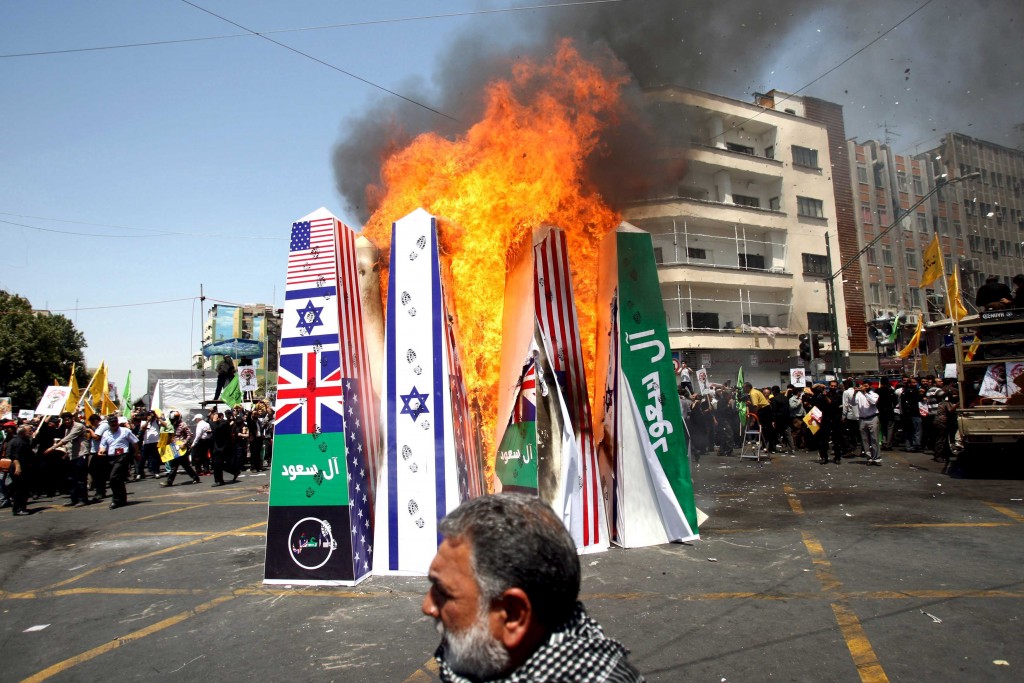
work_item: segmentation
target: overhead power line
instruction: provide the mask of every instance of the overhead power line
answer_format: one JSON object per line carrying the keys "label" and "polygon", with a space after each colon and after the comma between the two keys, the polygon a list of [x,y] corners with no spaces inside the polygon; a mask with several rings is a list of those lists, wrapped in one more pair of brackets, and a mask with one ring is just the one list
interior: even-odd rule
{"label": "overhead power line", "polygon": [[[104,305],[87,307],[79,307],[59,309],[44,309],[52,313],[76,312],[83,311],[146,306],[182,302],[196,299],[199,297],[187,297],[183,298],[133,303]],[[0,311],[0,315],[17,314],[31,315],[34,312],[18,311]],[[33,309],[37,311],[42,309]]]}
{"label": "overhead power line", "polygon": [[[156,237],[179,236],[211,238],[222,237],[236,239],[286,241],[287,237],[253,235],[229,233],[194,232],[160,230],[102,223],[93,223],[73,220],[0,212],[1,215],[38,220],[142,232],[146,233],[143,237]],[[39,231],[85,237],[131,237],[131,235],[66,231],[30,225],[0,218],[0,223],[16,226]]]}

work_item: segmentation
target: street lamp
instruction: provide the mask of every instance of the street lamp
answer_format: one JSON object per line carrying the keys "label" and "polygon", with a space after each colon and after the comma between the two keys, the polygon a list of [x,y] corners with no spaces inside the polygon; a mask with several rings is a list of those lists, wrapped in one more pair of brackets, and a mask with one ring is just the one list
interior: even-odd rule
{"label": "street lamp", "polygon": [[828,233],[825,234],[826,254],[828,269],[826,276],[826,291],[828,298],[828,310],[831,321],[833,344],[832,354],[834,371],[838,373],[840,357],[834,286],[834,280],[846,270],[855,264],[859,263],[859,258],[872,248],[907,216],[912,214],[915,209],[944,187],[964,181],[980,178],[980,170],[948,180],[944,177],[936,178],[935,186],[910,207],[902,212],[899,216],[844,264],[835,272],[831,271],[830,243]]}

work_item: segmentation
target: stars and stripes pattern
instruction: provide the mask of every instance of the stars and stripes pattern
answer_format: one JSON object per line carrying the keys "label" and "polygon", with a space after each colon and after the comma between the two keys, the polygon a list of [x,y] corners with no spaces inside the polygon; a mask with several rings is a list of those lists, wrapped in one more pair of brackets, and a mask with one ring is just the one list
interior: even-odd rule
{"label": "stars and stripes pattern", "polygon": [[339,268],[339,282],[341,294],[338,301],[341,342],[341,372],[344,377],[359,378],[356,383],[360,424],[361,440],[364,450],[363,458],[370,482],[369,496],[372,510],[373,492],[377,475],[377,466],[381,436],[379,414],[373,392],[363,324],[362,304],[359,294],[357,252],[354,231],[338,220],[336,237]]}
{"label": "stars and stripes pattern", "polygon": [[[455,325],[452,323],[447,326],[446,343],[450,389],[453,436],[456,454],[456,467],[458,479],[460,501],[464,502],[481,495],[485,492],[479,445],[476,440],[471,411],[466,390],[456,338]],[[445,320],[451,320],[446,311]]]}
{"label": "stars and stripes pattern", "polygon": [[373,506],[370,487],[370,474],[367,464],[367,457],[365,445],[365,423],[360,405],[360,381],[346,377],[342,382],[344,407],[344,430],[346,438],[347,481],[348,479],[351,545],[353,556],[354,576],[357,578],[371,571],[373,560],[373,531],[372,514]]}
{"label": "stars and stripes pattern", "polygon": [[563,391],[582,460],[579,470],[582,474],[584,533],[584,546],[606,545],[597,456],[579,329],[567,253],[567,241],[564,231],[552,228],[543,240],[535,245],[535,302],[536,314],[541,330],[550,341],[554,355],[550,360],[557,379]]}
{"label": "stars and stripes pattern", "polygon": [[286,285],[333,284],[337,277],[337,268],[334,250],[334,236],[336,219],[332,216],[313,218],[292,223],[286,281]]}

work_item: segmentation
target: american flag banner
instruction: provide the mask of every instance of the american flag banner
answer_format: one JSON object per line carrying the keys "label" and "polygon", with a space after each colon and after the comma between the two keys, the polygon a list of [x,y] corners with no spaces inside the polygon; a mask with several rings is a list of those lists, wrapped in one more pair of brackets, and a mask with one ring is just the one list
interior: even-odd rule
{"label": "american flag banner", "polygon": [[600,484],[600,478],[581,342],[569,264],[566,236],[562,230],[549,226],[538,231],[534,237],[535,275],[534,300],[538,326],[550,342],[552,349],[552,364],[564,396],[580,456],[579,468],[582,478],[580,490],[582,510],[582,550],[608,548],[606,518]]}
{"label": "american flag banner", "polygon": [[437,245],[436,220],[420,208],[393,224],[385,339],[384,395],[382,401],[384,448],[375,501],[373,570],[374,574],[425,575],[440,543],[437,522],[467,498],[481,491],[475,434],[449,325]]}
{"label": "american flag banner", "polygon": [[365,408],[365,387],[370,384],[365,351],[362,347],[359,295],[355,283],[354,237],[351,230],[323,208],[292,224],[290,234],[275,415],[274,458],[270,473],[270,494],[265,571],[265,583],[353,585],[369,575],[372,531],[372,457],[377,448],[367,441],[376,433],[376,416]]}
{"label": "american flag banner", "polygon": [[449,392],[451,399],[452,428],[453,440],[455,449],[460,501],[465,501],[486,493],[486,485],[482,465],[481,446],[477,424],[470,406],[464,380],[457,341],[456,325],[453,319],[447,316],[449,322],[446,326],[446,353],[448,361],[449,385]]}

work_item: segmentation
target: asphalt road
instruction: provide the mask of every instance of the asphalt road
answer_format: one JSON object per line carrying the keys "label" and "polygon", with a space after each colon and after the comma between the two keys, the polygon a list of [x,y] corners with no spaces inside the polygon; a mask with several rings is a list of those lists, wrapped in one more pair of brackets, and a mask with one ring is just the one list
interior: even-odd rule
{"label": "asphalt road", "polygon": [[[1008,681],[1024,679],[1024,501],[1022,481],[949,479],[926,454],[887,453],[882,467],[867,467],[860,458],[820,467],[814,454],[803,453],[763,462],[706,455],[694,475],[699,506],[710,515],[698,542],[583,556],[583,601],[609,634],[625,643],[649,681]],[[430,658],[438,636],[419,609],[426,580],[373,577],[354,588],[265,587],[261,584],[266,522],[266,477],[241,478],[237,484],[212,489],[206,476],[201,484],[162,489],[151,480],[130,484],[129,507],[61,508],[66,499],[34,501],[29,518],[0,514],[0,681],[196,680],[436,681]]]}

